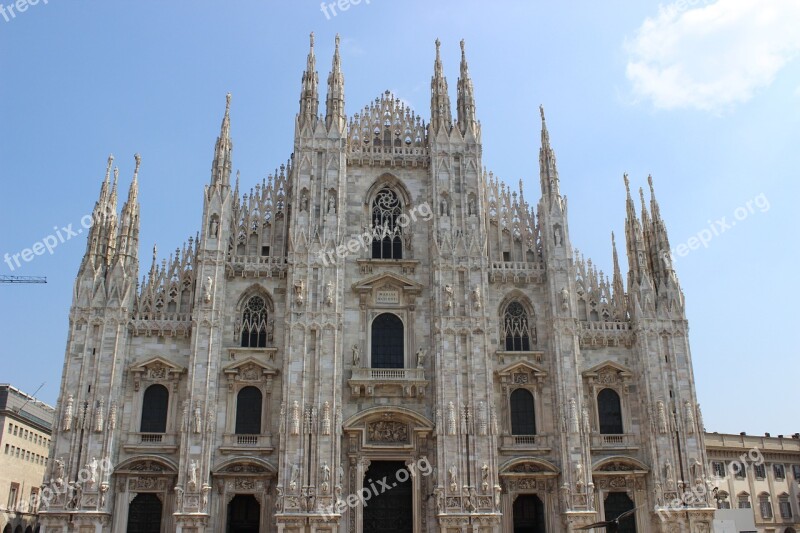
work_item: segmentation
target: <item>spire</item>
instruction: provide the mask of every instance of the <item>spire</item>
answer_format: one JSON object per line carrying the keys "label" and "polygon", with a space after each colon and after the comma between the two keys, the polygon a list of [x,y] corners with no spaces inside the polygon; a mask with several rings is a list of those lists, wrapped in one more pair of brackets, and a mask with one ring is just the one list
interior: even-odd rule
{"label": "spire", "polygon": [[138,176],[141,163],[141,157],[138,153],[134,155],[135,161],[135,168],[132,181],[129,188],[127,199],[122,209],[121,224],[117,250],[120,257],[129,257],[135,260],[138,256],[139,216],[138,189]]}
{"label": "spire", "polygon": [[556,157],[551,145],[545,117],[544,109],[541,104],[539,107],[542,124],[541,135],[541,145],[539,158],[540,162],[540,175],[542,195],[551,199],[560,198],[560,185],[557,168]]}
{"label": "spire", "polygon": [[103,238],[110,197],[110,178],[113,166],[114,158],[112,153],[107,160],[107,166],[104,179],[102,183],[98,198],[95,204],[92,214],[92,225],[89,229],[87,236],[87,249],[84,258],[84,263],[89,262],[96,264],[97,258],[103,256],[105,243]]}
{"label": "spire", "polygon": [[461,54],[460,75],[457,85],[457,104],[458,122],[461,132],[464,133],[470,129],[476,132],[476,120],[474,90],[472,81],[469,73],[465,50],[465,40],[460,40]]}
{"label": "spire", "polygon": [[230,180],[232,161],[232,141],[230,135],[230,109],[232,96],[229,92],[226,96],[226,110],[222,122],[220,134],[216,142],[214,159],[212,165],[212,178],[211,182],[212,186],[229,186]]}
{"label": "spire", "polygon": [[612,232],[611,235],[612,243],[613,265],[613,278],[612,276],[613,299],[614,305],[617,310],[618,318],[619,319],[624,315],[625,305],[625,297],[623,281],[619,261],[614,232]]}
{"label": "spire", "polygon": [[314,33],[310,33],[310,48],[307,60],[307,65],[302,77],[302,87],[300,105],[299,121],[302,123],[313,121],[317,116],[319,103],[318,92],[318,75],[316,69],[316,63],[314,51]]}
{"label": "spire", "polygon": [[677,280],[672,265],[672,259],[671,248],[665,224],[661,216],[660,209],[655,193],[652,176],[648,174],[648,183],[650,190],[651,200],[650,200],[652,219],[651,246],[652,246],[653,268],[660,281],[666,281],[674,279],[677,284]]}
{"label": "spire", "polygon": [[328,78],[327,87],[326,116],[326,128],[330,129],[333,124],[337,124],[340,132],[344,132],[346,128],[344,86],[344,77],[341,70],[340,45],[340,37],[337,33],[335,40],[335,50],[332,62],[332,68]]}
{"label": "spire", "polygon": [[434,74],[431,81],[431,128],[434,133],[441,127],[445,126],[448,133],[452,125],[452,115],[447,83],[446,79],[443,73],[443,69],[440,52],[441,41],[437,38],[435,42],[436,48],[436,57],[434,67]]}
{"label": "spire", "polygon": [[623,175],[626,189],[626,218],[625,225],[627,254],[629,263],[628,284],[629,291],[633,287],[640,284],[647,275],[647,249],[645,245],[644,237],[641,224],[637,215],[631,194],[629,179],[627,173]]}

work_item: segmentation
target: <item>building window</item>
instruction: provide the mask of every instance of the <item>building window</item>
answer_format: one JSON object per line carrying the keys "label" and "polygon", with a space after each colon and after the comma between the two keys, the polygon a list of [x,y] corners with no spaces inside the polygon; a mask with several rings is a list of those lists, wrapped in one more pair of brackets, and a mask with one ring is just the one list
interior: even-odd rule
{"label": "building window", "polygon": [[619,396],[613,389],[606,388],[599,392],[597,398],[598,415],[601,434],[622,434],[623,430],[621,404]]}
{"label": "building window", "polygon": [[510,396],[511,428],[513,435],[536,435],[536,427],[534,405],[534,398],[530,391],[521,388],[513,391]]}
{"label": "building window", "polygon": [[372,245],[372,259],[402,259],[402,227],[397,221],[402,214],[403,206],[397,194],[389,188],[383,188],[376,195],[372,203],[372,212],[371,216],[373,236]]}
{"label": "building window", "polygon": [[246,303],[242,316],[241,329],[240,334],[242,347],[261,348],[266,347],[268,334],[268,313],[266,303],[264,298],[260,296],[253,296]]}
{"label": "building window", "polygon": [[725,478],[725,462],[716,461],[712,463],[713,475],[718,478]]}
{"label": "building window", "polygon": [[384,313],[373,319],[371,333],[371,368],[404,368],[404,327],[402,321],[397,315],[390,313]]}
{"label": "building window", "polygon": [[788,494],[782,494],[779,498],[779,510],[781,518],[786,519],[791,519],[793,516]]}
{"label": "building window", "polygon": [[262,404],[263,397],[261,392],[257,387],[249,386],[240,390],[237,396],[236,417],[236,421],[235,434],[256,435],[261,434]]}
{"label": "building window", "polygon": [[17,500],[19,489],[19,483],[11,483],[9,491],[8,502],[7,509],[12,510],[16,509]]}
{"label": "building window", "polygon": [[508,304],[504,313],[501,328],[506,351],[531,351],[531,344],[535,344],[535,331],[531,328],[526,310],[521,303],[515,301]]}
{"label": "building window", "polygon": [[749,496],[747,493],[743,493],[738,496],[738,508],[741,509],[750,509],[751,507]]}
{"label": "building window", "polygon": [[776,480],[784,480],[785,478],[785,469],[783,464],[773,464],[773,470],[774,476]]}
{"label": "building window", "polygon": [[731,463],[734,472],[735,478],[740,479],[745,479],[746,475],[746,467],[743,463],[736,461]]}
{"label": "building window", "polygon": [[38,500],[39,488],[32,488],[30,493],[29,506],[29,511],[34,514],[38,511]]}
{"label": "building window", "polygon": [[759,506],[762,519],[772,519],[773,513],[771,503],[767,494],[763,494],[759,496]]}
{"label": "building window", "polygon": [[765,479],[766,477],[766,469],[764,464],[754,464],[754,474],[757,479]]}
{"label": "building window", "polygon": [[145,390],[142,405],[140,433],[165,433],[166,429],[169,397],[169,393],[166,387],[159,384],[155,384],[150,386]]}

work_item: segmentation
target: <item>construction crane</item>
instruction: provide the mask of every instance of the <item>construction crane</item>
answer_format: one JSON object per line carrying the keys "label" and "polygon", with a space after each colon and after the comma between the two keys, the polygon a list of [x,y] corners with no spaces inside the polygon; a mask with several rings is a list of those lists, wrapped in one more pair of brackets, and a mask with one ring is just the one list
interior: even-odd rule
{"label": "construction crane", "polygon": [[47,283],[46,277],[34,276],[20,276],[0,275],[0,283],[26,283],[43,284]]}

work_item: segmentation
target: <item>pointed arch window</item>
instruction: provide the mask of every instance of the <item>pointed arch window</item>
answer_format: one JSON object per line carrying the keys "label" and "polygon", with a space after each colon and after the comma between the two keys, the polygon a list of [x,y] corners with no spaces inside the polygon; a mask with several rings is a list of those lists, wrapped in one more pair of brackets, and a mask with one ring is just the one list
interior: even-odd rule
{"label": "pointed arch window", "polygon": [[159,384],[149,385],[143,395],[140,429],[140,433],[166,433],[169,396],[167,388]]}
{"label": "pointed arch window", "polygon": [[536,343],[535,335],[535,331],[530,324],[527,311],[520,302],[514,301],[507,306],[502,319],[501,329],[504,345],[506,351],[530,351],[532,345]]}
{"label": "pointed arch window", "polygon": [[601,434],[622,434],[623,430],[621,404],[619,395],[612,389],[607,388],[602,390],[598,393],[597,402],[600,431]]}
{"label": "pointed arch window", "polygon": [[373,237],[372,244],[372,259],[402,259],[403,248],[402,243],[403,232],[402,227],[398,222],[399,217],[403,214],[403,205],[396,192],[388,188],[382,188],[375,196],[372,202],[371,223]]}
{"label": "pointed arch window", "polygon": [[241,389],[237,396],[235,433],[241,435],[256,435],[261,434],[262,406],[263,400],[263,395],[257,387],[249,386]]}
{"label": "pointed arch window", "polygon": [[534,406],[534,399],[532,394],[528,389],[520,388],[513,391],[510,396],[510,403],[512,435],[536,435],[536,424]]}
{"label": "pointed arch window", "polygon": [[261,348],[266,347],[268,335],[268,311],[265,299],[261,296],[256,296],[251,297],[246,303],[242,314],[240,335],[242,347]]}
{"label": "pointed arch window", "polygon": [[404,368],[404,327],[400,318],[392,313],[383,313],[375,318],[372,324],[371,337],[371,368]]}

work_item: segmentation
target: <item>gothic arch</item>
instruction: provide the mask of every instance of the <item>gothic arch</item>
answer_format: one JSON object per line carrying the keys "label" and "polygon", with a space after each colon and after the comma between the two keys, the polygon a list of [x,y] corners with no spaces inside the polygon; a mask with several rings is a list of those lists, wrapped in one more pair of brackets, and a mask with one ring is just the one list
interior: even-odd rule
{"label": "gothic arch", "polygon": [[364,202],[368,213],[371,208],[372,201],[378,192],[384,188],[388,188],[397,193],[402,204],[403,212],[407,210],[412,203],[412,198],[410,193],[404,182],[394,175],[387,172],[378,177],[369,188],[366,193],[364,198]]}
{"label": "gothic arch", "polygon": [[212,467],[211,471],[212,475],[217,475],[225,473],[236,473],[240,468],[245,473],[259,473],[255,470],[263,470],[263,475],[274,476],[278,473],[277,468],[267,461],[256,457],[238,457],[223,461]]}
{"label": "gothic arch", "polygon": [[[537,326],[536,321],[537,313],[530,299],[521,291],[515,289],[508,293],[502,300],[498,309],[498,339],[501,351],[534,351],[537,344]],[[521,325],[514,317],[506,315],[510,311],[519,310],[518,317],[524,317]]]}
{"label": "gothic arch", "polygon": [[274,301],[271,294],[268,289],[258,283],[254,283],[245,289],[241,294],[236,305],[235,310],[238,316],[243,311],[244,307],[251,297],[256,296],[260,296],[264,299],[270,314],[274,313],[275,311]]}

